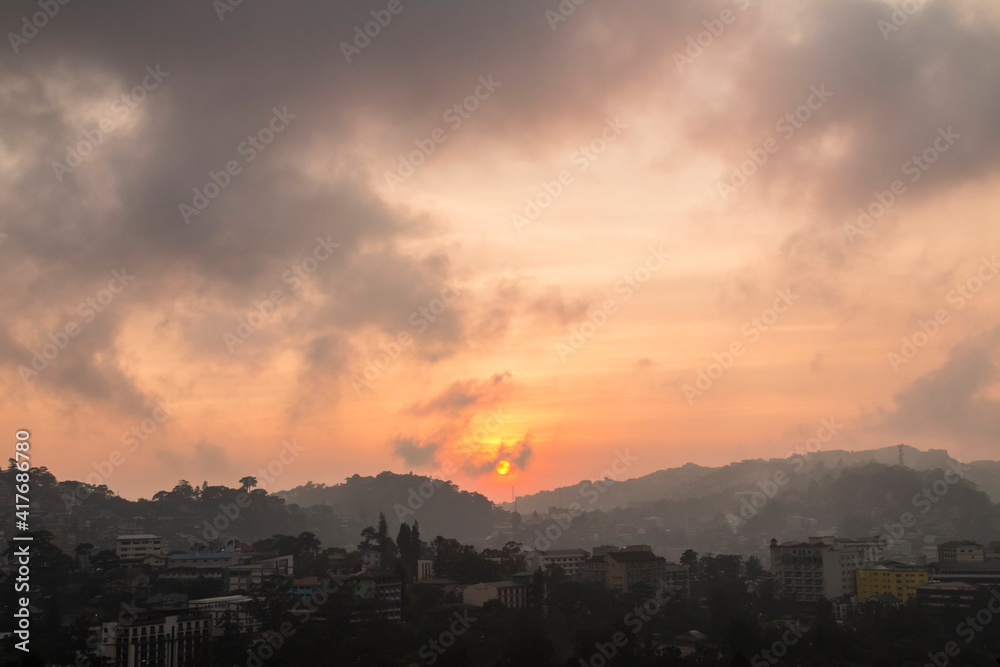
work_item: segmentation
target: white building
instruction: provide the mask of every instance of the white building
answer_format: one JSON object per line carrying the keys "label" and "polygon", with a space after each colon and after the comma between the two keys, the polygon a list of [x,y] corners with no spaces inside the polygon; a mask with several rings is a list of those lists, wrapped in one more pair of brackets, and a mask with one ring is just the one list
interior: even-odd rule
{"label": "white building", "polygon": [[545,551],[532,551],[527,554],[528,571],[533,572],[539,567],[547,572],[550,566],[559,566],[568,578],[575,578],[582,575],[584,562],[590,558],[590,553],[583,549],[560,549]]}
{"label": "white building", "polygon": [[161,537],[149,534],[139,534],[137,535],[121,535],[116,538],[115,543],[115,553],[122,561],[141,560],[147,556],[159,553],[163,551],[163,541]]}
{"label": "white building", "polygon": [[231,595],[222,597],[206,598],[189,601],[188,606],[190,610],[208,614],[212,617],[212,636],[223,636],[226,624],[231,623],[241,633],[251,633],[261,631],[261,621],[249,611],[252,598],[244,595]]}
{"label": "white building", "polygon": [[182,613],[173,615],[146,614],[138,618],[131,618],[126,622],[108,622],[101,626],[101,653],[103,657],[110,658],[116,667],[138,667],[146,665],[159,665],[165,667],[180,667],[196,663],[206,649],[206,645],[211,635],[211,617],[207,615]]}

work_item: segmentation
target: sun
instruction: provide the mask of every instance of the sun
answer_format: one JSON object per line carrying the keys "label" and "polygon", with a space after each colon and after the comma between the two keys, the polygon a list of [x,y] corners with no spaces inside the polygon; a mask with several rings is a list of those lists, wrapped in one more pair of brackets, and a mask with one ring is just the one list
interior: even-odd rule
{"label": "sun", "polygon": [[505,460],[502,460],[497,463],[496,468],[497,473],[501,475],[505,475],[509,472],[511,467],[509,462]]}

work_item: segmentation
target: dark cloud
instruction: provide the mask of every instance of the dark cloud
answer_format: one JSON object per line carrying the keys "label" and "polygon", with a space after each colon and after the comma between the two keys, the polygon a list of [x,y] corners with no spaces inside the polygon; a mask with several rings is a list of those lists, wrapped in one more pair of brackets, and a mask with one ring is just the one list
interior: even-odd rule
{"label": "dark cloud", "polygon": [[441,443],[437,442],[421,442],[412,438],[397,438],[393,443],[393,450],[396,455],[403,459],[406,464],[412,466],[428,466],[434,464],[436,460],[436,456],[441,447]]}
{"label": "dark cloud", "polygon": [[[775,131],[775,121],[802,104],[812,86],[826,85],[834,95],[746,187],[747,198],[793,199],[818,211],[809,227],[828,228],[898,176],[903,162],[932,143],[939,127],[951,126],[963,136],[905,196],[916,200],[955,182],[979,179],[996,170],[1000,137],[1000,43],[994,21],[977,20],[977,4],[940,1],[928,3],[885,41],[876,22],[892,9],[876,0],[823,0],[807,3],[752,3],[686,71],[678,72],[672,57],[731,1],[585,3],[553,32],[544,12],[558,3],[480,0],[410,4],[348,65],[338,45],[369,19],[371,7],[348,3],[244,2],[221,22],[211,3],[191,0],[159,4],[120,1],[66,5],[19,50],[1,49],[0,202],[4,215],[1,309],[0,346],[9,387],[20,386],[16,371],[83,299],[100,289],[112,268],[133,267],[138,281],[100,321],[56,359],[34,387],[75,400],[84,396],[133,412],[149,405],[119,354],[119,342],[135,311],[153,308],[189,355],[203,358],[208,374],[216,364],[264,365],[267,357],[292,352],[303,361],[308,378],[343,375],[357,360],[349,338],[391,336],[410,329],[410,314],[433,301],[460,268],[437,242],[441,222],[386,202],[372,184],[415,140],[444,125],[442,113],[472,92],[481,76],[493,75],[502,85],[433,159],[460,161],[472,145],[476,154],[531,159],[560,155],[594,131],[595,122],[626,108],[661,104],[687,142],[671,153],[707,153],[732,165]],[[432,363],[510,334],[514,317],[539,326],[578,321],[587,305],[547,286],[501,277],[466,294],[416,341],[417,358]],[[843,243],[812,235],[789,238],[779,252],[833,303],[842,296],[828,276],[845,264]],[[221,343],[221,333],[273,289],[285,289],[289,304],[231,356]],[[308,280],[308,300],[283,280],[284,273],[311,253],[319,236],[339,243],[339,251]],[[178,209],[233,159],[242,170],[188,225]],[[115,125],[79,166],[58,181],[51,166],[106,119]],[[269,123],[276,108],[295,117],[250,163],[239,146]],[[170,74],[125,118],[112,105],[157,66]],[[39,8],[34,0],[17,0],[0,6],[0,24],[14,31]],[[424,415],[478,405],[474,387],[456,386]],[[759,276],[751,275],[732,298],[755,294]]]}

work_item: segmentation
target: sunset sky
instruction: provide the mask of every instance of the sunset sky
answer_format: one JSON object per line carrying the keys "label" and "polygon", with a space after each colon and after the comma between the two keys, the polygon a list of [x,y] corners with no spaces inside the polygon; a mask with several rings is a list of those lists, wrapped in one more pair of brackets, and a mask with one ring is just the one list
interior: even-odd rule
{"label": "sunset sky", "polygon": [[[8,42],[0,51],[0,383],[0,431],[11,455],[16,429],[31,430],[34,459],[61,479],[96,479],[128,498],[146,497],[181,480],[231,485],[273,462],[293,440],[302,450],[266,488],[270,491],[388,471],[444,475],[495,500],[602,476],[625,448],[636,458],[627,477],[692,462],[705,465],[784,456],[815,435],[823,419],[842,425],[824,448],[854,450],[899,444],[946,449],[962,461],[997,457],[1000,405],[1000,7],[995,1],[933,0],[904,10],[876,0],[754,1],[383,0],[364,2],[55,2],[49,16],[34,2],[5,2],[0,17]],[[505,478],[493,471],[500,458],[513,464]]]}

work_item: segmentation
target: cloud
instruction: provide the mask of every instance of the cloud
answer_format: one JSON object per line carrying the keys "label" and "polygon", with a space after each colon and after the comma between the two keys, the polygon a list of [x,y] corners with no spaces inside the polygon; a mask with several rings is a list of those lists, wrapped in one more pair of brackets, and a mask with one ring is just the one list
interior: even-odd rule
{"label": "cloud", "polygon": [[942,436],[953,441],[981,444],[995,444],[1000,430],[1000,400],[994,397],[1000,374],[997,363],[997,356],[1000,351],[1000,326],[955,346],[942,366],[921,376],[894,396],[895,407],[878,415],[877,427],[882,430],[890,430],[905,434]]}
{"label": "cloud", "polygon": [[534,452],[529,435],[523,439],[509,444],[502,441],[495,453],[481,452],[479,456],[475,456],[462,462],[462,468],[468,475],[479,476],[493,472],[500,461],[508,461],[513,469],[526,470],[531,462]]}
{"label": "cloud", "polygon": [[416,403],[405,409],[406,413],[417,417],[436,416],[454,418],[469,414],[474,408],[495,404],[508,393],[512,376],[509,372],[495,374],[486,381],[468,380],[453,383],[435,397],[422,404]]}
{"label": "cloud", "polygon": [[412,466],[428,466],[434,464],[436,460],[436,456],[441,447],[441,443],[437,442],[420,442],[413,438],[397,438],[393,443],[393,450],[396,455],[403,459],[406,464]]}
{"label": "cloud", "polygon": [[643,357],[636,361],[634,365],[634,369],[641,371],[648,370],[660,366],[654,361],[648,357]]}
{"label": "cloud", "polygon": [[[424,429],[432,434],[426,441],[414,436],[398,437],[392,443],[392,451],[411,465],[429,465],[435,462],[438,454],[448,449],[464,455],[463,466],[468,464],[469,459],[481,459],[484,451],[492,448],[484,439],[501,432],[506,421],[501,405],[513,393],[512,376],[509,372],[497,373],[485,380],[470,379],[453,383],[424,403],[414,403],[402,410],[400,414],[430,421]],[[530,456],[530,448],[519,447],[513,452],[526,462]],[[480,428],[471,428],[478,415],[484,417]]]}

